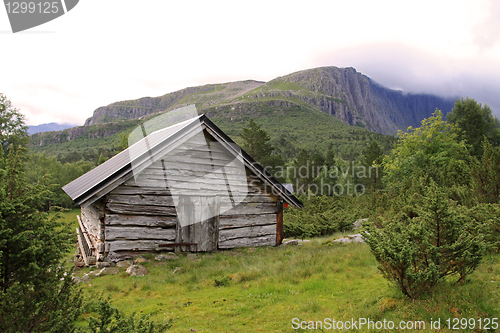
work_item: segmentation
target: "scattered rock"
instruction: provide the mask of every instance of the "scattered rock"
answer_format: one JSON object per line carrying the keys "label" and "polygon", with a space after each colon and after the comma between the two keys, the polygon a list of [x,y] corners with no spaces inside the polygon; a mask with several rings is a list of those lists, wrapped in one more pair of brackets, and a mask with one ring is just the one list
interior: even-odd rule
{"label": "scattered rock", "polygon": [[122,260],[124,261],[120,261],[116,263],[116,267],[123,268],[127,268],[133,264],[131,260]]}
{"label": "scattered rock", "polygon": [[354,230],[362,228],[362,224],[364,221],[368,221],[368,220],[366,217],[365,219],[361,219],[354,222],[353,225]]}
{"label": "scattered rock", "polygon": [[155,257],[155,260],[158,261],[176,260],[178,259],[178,256],[174,253],[168,253],[166,254],[160,254]]}
{"label": "scattered rock", "polygon": [[293,245],[300,245],[298,240],[290,240],[282,242],[281,246],[282,244],[282,246]]}
{"label": "scattered rock", "polygon": [[99,276],[108,275],[115,275],[119,273],[121,271],[116,267],[103,267],[99,273]]}
{"label": "scattered rock", "polygon": [[364,243],[364,241],[361,235],[362,234],[356,234],[352,235],[348,235],[338,239],[334,240],[333,242],[347,243]]}
{"label": "scattered rock", "polygon": [[150,274],[149,273],[145,267],[140,265],[133,265],[129,267],[128,267],[126,271],[130,276],[144,276],[148,274]]}
{"label": "scattered rock", "polygon": [[98,262],[97,261],[96,266],[99,270],[99,268],[109,267],[111,267],[114,265],[110,262],[106,262],[106,261],[104,262]]}
{"label": "scattered rock", "polygon": [[172,273],[173,274],[177,273],[178,272],[183,268],[180,267],[176,267]]}
{"label": "scattered rock", "polygon": [[150,260],[144,257],[140,256],[134,259],[133,263],[137,265],[137,264],[142,263],[150,262]]}
{"label": "scattered rock", "polygon": [[193,260],[197,259],[197,255],[193,253],[189,253],[188,252],[187,257],[189,260]]}
{"label": "scattered rock", "polygon": [[97,277],[100,276],[100,270],[95,270],[90,272],[89,271],[88,275],[91,276]]}
{"label": "scattered rock", "polygon": [[73,276],[73,278],[76,282],[77,283],[82,283],[89,282],[90,280],[90,278],[88,274],[86,274],[81,277],[75,276]]}
{"label": "scattered rock", "polygon": [[310,242],[310,240],[290,239],[292,240],[289,240],[283,241],[281,245],[285,246],[290,245],[299,245],[297,246],[303,245],[300,243]]}

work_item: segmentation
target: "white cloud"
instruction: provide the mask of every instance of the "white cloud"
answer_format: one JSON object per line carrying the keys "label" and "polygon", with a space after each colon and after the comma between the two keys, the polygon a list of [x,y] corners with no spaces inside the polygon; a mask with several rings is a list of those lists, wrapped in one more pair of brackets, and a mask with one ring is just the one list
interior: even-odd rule
{"label": "white cloud", "polygon": [[[384,0],[378,1],[311,1],[306,4],[287,1],[259,1],[245,2],[223,1],[201,1],[183,2],[175,1],[83,0],[65,16],[31,30],[38,33],[15,34],[1,33],[2,45],[8,45],[9,52],[3,52],[2,84],[0,88],[27,117],[29,125],[53,121],[83,123],[97,107],[121,100],[160,95],[190,86],[212,83],[251,79],[266,81],[299,70],[326,65],[354,67],[382,84],[415,92],[437,93],[443,95],[468,95],[489,104],[500,113],[498,92],[500,72],[499,15],[499,1],[483,0],[472,3],[464,0],[446,1],[423,0],[417,1]],[[11,29],[5,20],[0,15],[0,32]]]}

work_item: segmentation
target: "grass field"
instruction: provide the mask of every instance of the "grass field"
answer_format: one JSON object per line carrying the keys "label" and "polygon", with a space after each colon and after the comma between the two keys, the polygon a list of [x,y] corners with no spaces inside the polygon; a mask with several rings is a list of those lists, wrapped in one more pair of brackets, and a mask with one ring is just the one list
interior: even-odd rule
{"label": "grass field", "polygon": [[[330,241],[342,235],[337,235],[314,239],[299,246],[266,247],[251,249],[246,248],[197,255],[195,260],[182,253],[177,260],[162,262],[153,261],[154,256],[149,256],[150,262],[144,264],[151,274],[143,277],[131,277],[124,271],[117,275],[96,277],[89,282],[81,284],[87,301],[93,302],[101,296],[109,297],[113,305],[127,313],[149,314],[157,323],[173,319],[172,332],[277,332],[310,331],[309,329],[292,329],[304,320],[303,327],[311,325],[310,321],[323,321],[327,318],[343,321],[357,321],[362,318],[378,321],[393,321],[397,327],[400,321],[425,321],[425,331],[437,331],[430,329],[430,322],[441,318],[441,332],[454,331],[446,328],[448,318],[451,325],[464,319],[474,319],[475,332],[484,331],[478,329],[478,318],[493,318],[500,318],[500,255],[488,255],[466,284],[455,286],[449,281],[439,287],[434,294],[417,301],[409,301],[380,275],[375,260],[366,244],[353,244],[339,245]],[[63,214],[63,218],[72,224],[78,211],[74,210]],[[89,267],[75,273],[80,276],[89,271]],[[388,330],[368,330],[365,325],[360,331],[373,331],[380,332]],[[322,331],[328,331],[328,320]],[[83,317],[91,315],[86,312]]]}

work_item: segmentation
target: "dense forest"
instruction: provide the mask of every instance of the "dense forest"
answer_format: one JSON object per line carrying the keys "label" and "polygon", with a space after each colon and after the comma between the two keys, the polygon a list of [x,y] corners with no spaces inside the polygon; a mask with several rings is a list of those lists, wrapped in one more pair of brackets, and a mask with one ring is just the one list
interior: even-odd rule
{"label": "dense forest", "polygon": [[[324,146],[325,133],[304,145],[293,145],[306,135],[298,129],[289,133],[269,134],[265,129],[266,119],[246,119],[237,133],[229,133],[238,144],[280,181],[293,184],[295,193],[304,203],[304,209],[287,209],[285,213],[285,232],[287,237],[314,237],[352,229],[352,222],[363,218],[363,236],[380,266],[381,273],[409,298],[417,299],[429,293],[445,279],[453,279],[458,283],[464,282],[478,265],[484,253],[500,251],[500,123],[487,105],[483,106],[472,99],[459,99],[445,120],[439,110],[422,122],[420,127],[401,131],[394,137],[358,131],[360,127],[345,128],[329,135],[328,146]],[[49,218],[48,211],[61,207],[71,208],[74,203],[60,190],[63,186],[127,147],[127,132],[120,133],[107,150],[88,150],[60,156],[31,151],[26,148],[29,138],[22,114],[12,106],[6,96],[0,94],[0,285],[2,296],[0,302],[0,332],[74,332],[76,319],[82,311],[82,296],[59,261],[72,245],[71,230],[54,218]],[[124,317],[103,300],[100,307],[101,318],[112,315],[122,321],[122,332],[141,332],[135,317]],[[144,318],[136,319],[148,325],[150,333],[165,330]],[[90,321],[89,328],[99,332],[99,323]],[[221,129],[226,125],[220,120]]]}

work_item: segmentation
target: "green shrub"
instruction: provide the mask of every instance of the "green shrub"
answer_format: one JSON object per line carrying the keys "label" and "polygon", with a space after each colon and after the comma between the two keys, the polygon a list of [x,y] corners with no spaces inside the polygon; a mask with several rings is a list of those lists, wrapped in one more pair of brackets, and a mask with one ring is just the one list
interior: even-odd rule
{"label": "green shrub", "polygon": [[341,231],[345,231],[352,230],[352,225],[356,220],[370,216],[370,209],[371,199],[367,196],[341,196],[313,196],[309,199],[305,196],[300,198],[304,203],[304,207],[300,209],[293,208],[285,209],[284,222],[284,229],[285,237],[311,237],[329,235]]}
{"label": "green shrub", "polygon": [[80,329],[79,333],[100,333],[104,332],[117,333],[157,333],[164,332],[173,326],[171,318],[166,324],[158,324],[150,320],[145,316],[137,316],[134,312],[130,315],[126,315],[117,309],[112,307],[108,299],[102,299],[102,297],[96,307],[97,317],[92,316],[87,319],[88,327]]}
{"label": "green shrub", "polygon": [[388,221],[378,224],[384,226],[378,229],[373,222],[365,224],[364,237],[379,264],[379,268],[385,278],[393,283],[407,296],[411,298],[418,298],[425,294],[430,293],[439,282],[450,276],[455,276],[457,281],[462,281],[475,270],[481,259],[486,247],[481,231],[482,225],[477,220],[471,219],[471,211],[464,206],[458,207],[448,199],[446,194],[432,183],[424,188],[427,188],[420,204],[404,206],[399,212],[396,211]]}

